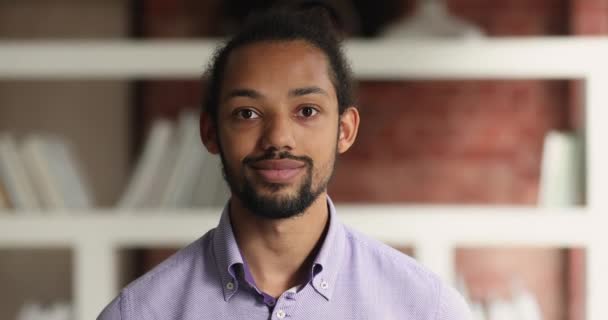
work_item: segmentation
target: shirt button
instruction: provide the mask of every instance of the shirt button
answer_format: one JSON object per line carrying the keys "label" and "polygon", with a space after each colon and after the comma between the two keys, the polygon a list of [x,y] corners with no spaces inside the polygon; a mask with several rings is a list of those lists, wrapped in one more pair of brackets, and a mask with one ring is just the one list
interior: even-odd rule
{"label": "shirt button", "polygon": [[327,281],[323,280],[320,284],[321,288],[324,289],[328,289],[329,285]]}
{"label": "shirt button", "polygon": [[235,289],[234,288],[234,286],[233,282],[228,282],[226,285],[226,289],[231,290]]}
{"label": "shirt button", "polygon": [[277,318],[282,319],[284,319],[286,315],[286,313],[282,310],[278,310],[276,313]]}

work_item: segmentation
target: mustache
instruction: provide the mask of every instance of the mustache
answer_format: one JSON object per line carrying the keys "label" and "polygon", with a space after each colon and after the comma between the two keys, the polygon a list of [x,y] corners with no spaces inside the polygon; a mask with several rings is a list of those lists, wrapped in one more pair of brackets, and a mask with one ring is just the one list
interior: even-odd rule
{"label": "mustache", "polygon": [[285,151],[281,152],[271,151],[263,154],[263,155],[255,157],[256,156],[249,156],[244,158],[242,162],[245,165],[251,165],[256,162],[267,160],[272,160],[289,159],[299,161],[306,163],[309,167],[313,167],[313,161],[310,157],[304,156],[297,156]]}

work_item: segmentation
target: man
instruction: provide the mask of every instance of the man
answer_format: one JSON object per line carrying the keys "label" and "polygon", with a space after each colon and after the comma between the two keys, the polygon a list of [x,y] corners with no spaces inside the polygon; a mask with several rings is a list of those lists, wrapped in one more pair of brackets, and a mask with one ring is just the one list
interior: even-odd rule
{"label": "man", "polygon": [[125,288],[100,316],[101,320],[166,319],[371,319],[468,320],[468,309],[460,296],[412,259],[389,247],[351,230],[340,223],[327,192],[327,185],[332,175],[337,155],[347,151],[355,141],[359,124],[359,114],[353,103],[350,73],[330,24],[322,13],[272,11],[256,17],[215,55],[208,73],[207,95],[201,119],[201,136],[204,144],[211,153],[220,155],[226,180],[231,190],[231,197],[225,208],[218,226]]}

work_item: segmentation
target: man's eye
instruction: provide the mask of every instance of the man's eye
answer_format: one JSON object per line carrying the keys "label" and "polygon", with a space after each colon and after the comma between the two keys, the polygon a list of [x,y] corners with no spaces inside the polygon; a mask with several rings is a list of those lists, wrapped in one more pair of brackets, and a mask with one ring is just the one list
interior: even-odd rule
{"label": "man's eye", "polygon": [[236,112],[237,117],[243,119],[254,119],[259,117],[259,115],[254,111],[250,109],[241,109]]}
{"label": "man's eye", "polygon": [[319,111],[312,107],[303,107],[298,111],[298,115],[302,117],[308,118],[312,117],[318,113],[318,112]]}

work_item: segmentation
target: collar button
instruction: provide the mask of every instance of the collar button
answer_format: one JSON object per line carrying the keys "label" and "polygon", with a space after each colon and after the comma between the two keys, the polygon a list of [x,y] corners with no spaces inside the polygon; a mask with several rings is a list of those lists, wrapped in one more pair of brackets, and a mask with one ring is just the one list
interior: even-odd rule
{"label": "collar button", "polygon": [[328,289],[329,287],[329,285],[327,281],[323,280],[322,281],[320,284],[320,287],[323,289]]}
{"label": "collar button", "polygon": [[276,313],[277,318],[282,319],[284,319],[286,317],[286,313],[282,310],[278,310]]}

